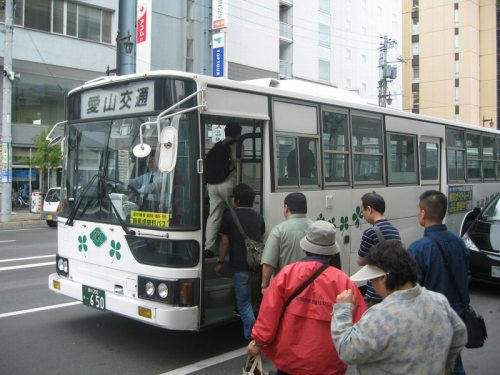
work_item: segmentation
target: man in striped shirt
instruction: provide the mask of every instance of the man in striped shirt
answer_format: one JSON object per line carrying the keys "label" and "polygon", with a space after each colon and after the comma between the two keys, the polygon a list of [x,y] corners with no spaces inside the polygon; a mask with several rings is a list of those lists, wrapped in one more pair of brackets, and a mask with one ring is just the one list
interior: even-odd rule
{"label": "man in striped shirt", "polygon": [[[382,196],[374,192],[364,194],[361,199],[361,208],[363,217],[366,221],[379,229],[384,240],[401,240],[399,232],[384,216],[385,208],[385,202]],[[379,243],[379,239],[375,231],[372,227],[365,230],[363,233],[358,253],[357,264],[363,266],[367,264],[366,257],[371,247]],[[365,301],[368,308],[382,301],[382,298],[376,293],[371,285],[371,282],[368,282],[365,297]]]}

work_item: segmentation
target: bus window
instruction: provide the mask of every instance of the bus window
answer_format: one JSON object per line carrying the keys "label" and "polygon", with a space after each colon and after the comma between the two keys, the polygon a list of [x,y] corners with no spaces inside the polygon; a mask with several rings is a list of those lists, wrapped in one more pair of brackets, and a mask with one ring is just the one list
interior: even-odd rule
{"label": "bus window", "polygon": [[396,134],[387,133],[387,139],[388,175],[389,184],[417,184],[417,167],[416,140],[416,136],[412,135]]}
{"label": "bus window", "polygon": [[447,161],[448,181],[465,181],[465,171],[464,166],[465,152],[464,131],[462,130],[447,128],[446,134],[447,152]]}
{"label": "bus window", "polygon": [[381,118],[367,117],[356,115],[352,115],[352,137],[353,155],[354,179],[355,183],[371,182],[369,183],[377,182],[384,183],[383,166],[383,153],[382,130],[382,122]]}
{"label": "bus window", "polygon": [[481,180],[481,137],[479,133],[466,133],[466,144],[467,166],[467,180]]}
{"label": "bus window", "polygon": [[317,163],[317,141],[315,138],[276,136],[276,143],[277,167],[278,182],[278,186],[307,186],[318,185]]}
{"label": "bus window", "polygon": [[483,146],[482,150],[483,162],[483,175],[485,179],[493,180],[496,176],[496,159],[497,155],[496,144],[496,140],[494,136],[483,135],[482,142],[482,146]]}
{"label": "bus window", "polygon": [[439,144],[432,142],[420,142],[420,157],[421,179],[423,182],[432,181],[439,181]]}
{"label": "bus window", "polygon": [[324,178],[326,184],[332,184],[345,185],[349,184],[350,175],[349,170],[349,161],[348,124],[347,113],[340,113],[329,111],[322,111],[322,124],[323,128],[322,137],[323,150],[324,170]]}

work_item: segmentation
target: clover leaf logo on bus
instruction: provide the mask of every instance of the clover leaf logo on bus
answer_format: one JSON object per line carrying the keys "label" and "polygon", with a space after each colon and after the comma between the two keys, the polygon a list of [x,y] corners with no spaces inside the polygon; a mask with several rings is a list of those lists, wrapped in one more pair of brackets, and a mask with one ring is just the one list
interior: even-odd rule
{"label": "clover leaf logo on bus", "polygon": [[361,224],[359,220],[363,218],[363,216],[361,212],[360,206],[357,206],[355,211],[352,216],[352,219],[357,229],[358,228],[359,228]]}
{"label": "clover leaf logo on bus", "polygon": [[340,229],[343,233],[343,231],[348,229],[349,227],[348,221],[348,217],[346,216],[344,216],[340,218]]}
{"label": "clover leaf logo on bus", "polygon": [[115,258],[118,260],[122,259],[121,258],[121,254],[120,252],[121,246],[120,242],[115,242],[113,239],[111,242],[111,248],[109,251],[109,255],[113,258],[117,257]]}
{"label": "clover leaf logo on bus", "polygon": [[83,252],[87,252],[88,248],[87,243],[86,245],[87,239],[86,235],[81,236],[80,234],[78,237],[79,246],[78,244],[78,251],[80,252],[85,251]]}

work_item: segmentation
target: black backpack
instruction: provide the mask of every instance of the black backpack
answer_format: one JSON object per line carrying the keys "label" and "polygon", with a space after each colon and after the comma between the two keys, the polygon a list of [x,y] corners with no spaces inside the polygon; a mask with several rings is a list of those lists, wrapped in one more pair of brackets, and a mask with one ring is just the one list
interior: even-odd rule
{"label": "black backpack", "polygon": [[223,182],[227,178],[234,168],[231,168],[231,150],[230,146],[232,142],[221,140],[214,145],[205,156],[204,174],[205,182],[209,184],[217,184]]}

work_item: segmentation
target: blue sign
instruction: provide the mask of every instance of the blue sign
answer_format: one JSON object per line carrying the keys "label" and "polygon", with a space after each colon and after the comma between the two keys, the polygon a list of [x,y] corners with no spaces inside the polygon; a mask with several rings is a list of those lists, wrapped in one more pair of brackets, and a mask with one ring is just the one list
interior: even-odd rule
{"label": "blue sign", "polygon": [[212,75],[215,77],[223,77],[224,75],[224,47],[220,47],[216,48],[213,48],[213,71]]}

